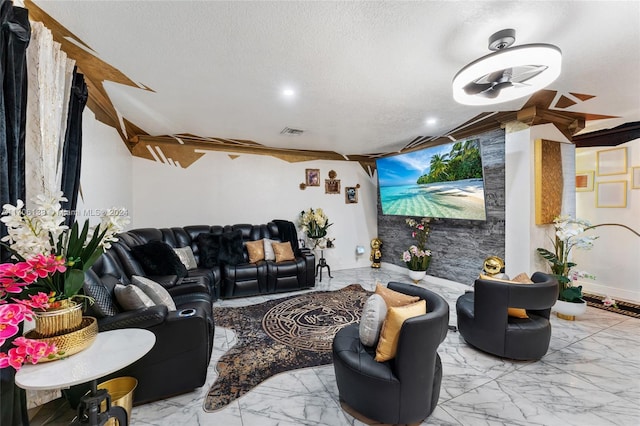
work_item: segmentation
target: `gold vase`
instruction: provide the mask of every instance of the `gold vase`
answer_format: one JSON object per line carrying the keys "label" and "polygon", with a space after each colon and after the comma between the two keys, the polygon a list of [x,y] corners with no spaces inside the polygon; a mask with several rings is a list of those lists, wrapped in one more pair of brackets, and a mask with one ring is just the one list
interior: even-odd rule
{"label": "gold vase", "polygon": [[86,349],[92,345],[98,334],[98,327],[96,318],[90,317],[82,317],[81,323],[78,329],[74,331],[49,337],[43,337],[38,334],[35,329],[24,334],[26,338],[46,343],[50,345],[54,343],[57,349],[57,353],[47,358],[40,358],[39,363],[49,362],[68,357]]}
{"label": "gold vase", "polygon": [[79,330],[82,322],[82,304],[68,299],[61,300],[61,306],[57,308],[51,308],[44,311],[34,311],[35,330],[35,334],[38,338],[53,337]]}

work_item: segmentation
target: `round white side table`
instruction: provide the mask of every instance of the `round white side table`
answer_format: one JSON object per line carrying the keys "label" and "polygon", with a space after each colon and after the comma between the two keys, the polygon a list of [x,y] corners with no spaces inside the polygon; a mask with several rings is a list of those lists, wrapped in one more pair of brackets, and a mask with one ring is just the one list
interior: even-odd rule
{"label": "round white side table", "polygon": [[88,424],[94,426],[102,425],[110,417],[117,417],[121,426],[128,424],[125,410],[121,407],[113,406],[106,412],[100,413],[100,402],[108,396],[105,390],[97,391],[97,379],[121,369],[136,361],[146,354],[155,344],[155,335],[148,330],[131,328],[100,332],[91,346],[83,351],[64,359],[34,365],[28,364],[23,366],[16,374],[15,379],[16,385],[24,389],[44,390],[65,388],[82,383],[91,382],[91,393],[84,397],[78,410],[78,417],[73,424]]}

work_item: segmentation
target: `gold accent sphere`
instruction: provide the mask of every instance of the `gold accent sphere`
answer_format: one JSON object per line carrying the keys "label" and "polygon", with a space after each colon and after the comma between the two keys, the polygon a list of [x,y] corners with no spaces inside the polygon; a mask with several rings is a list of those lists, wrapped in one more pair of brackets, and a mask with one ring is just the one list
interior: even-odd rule
{"label": "gold accent sphere", "polygon": [[497,256],[491,256],[486,258],[483,265],[483,268],[486,273],[490,275],[495,275],[501,272],[505,265],[504,260]]}

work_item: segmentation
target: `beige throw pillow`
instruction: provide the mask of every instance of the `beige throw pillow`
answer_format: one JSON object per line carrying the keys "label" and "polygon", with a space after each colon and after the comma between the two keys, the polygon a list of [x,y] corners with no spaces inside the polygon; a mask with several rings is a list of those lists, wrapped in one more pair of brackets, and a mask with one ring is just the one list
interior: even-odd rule
{"label": "beige throw pillow", "polygon": [[408,304],[415,303],[421,299],[417,296],[412,296],[392,290],[386,287],[379,283],[377,283],[376,286],[375,294],[379,294],[384,300],[388,308],[393,307],[403,306]]}
{"label": "beige throw pillow", "polygon": [[255,263],[265,259],[264,243],[262,239],[257,241],[247,241],[245,244],[249,257],[249,263]]}
{"label": "beige throw pillow", "polygon": [[387,315],[381,330],[380,337],[376,350],[375,360],[379,362],[387,361],[394,358],[396,354],[400,330],[405,320],[414,317],[421,315],[426,314],[426,300],[420,300],[420,301],[409,305],[397,307],[390,307],[387,312]]}
{"label": "beige throw pillow", "polygon": [[[511,280],[507,280],[495,278],[494,277],[481,274],[479,279],[498,281],[513,284],[532,284],[533,282],[526,273],[520,273],[515,277]],[[516,318],[526,319],[529,318],[527,314],[525,309],[521,308],[516,308],[508,307],[508,316]]]}
{"label": "beige throw pillow", "polygon": [[295,260],[295,258],[290,242],[273,242],[272,244],[273,250],[275,254],[275,259],[276,263]]}

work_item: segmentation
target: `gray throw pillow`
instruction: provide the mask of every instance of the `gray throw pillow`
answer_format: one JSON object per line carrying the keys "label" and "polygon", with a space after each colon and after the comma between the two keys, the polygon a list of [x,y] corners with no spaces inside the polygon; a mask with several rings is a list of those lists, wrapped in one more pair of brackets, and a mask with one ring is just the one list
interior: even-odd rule
{"label": "gray throw pillow", "polygon": [[140,288],[133,285],[127,285],[117,284],[114,289],[116,299],[122,308],[127,311],[132,310],[142,309],[142,308],[155,306],[155,304]]}
{"label": "gray throw pillow", "polygon": [[383,298],[379,294],[374,294],[369,297],[365,303],[359,325],[359,335],[361,343],[366,346],[376,346],[379,338],[381,329],[387,313],[387,306]]}
{"label": "gray throw pillow", "polygon": [[173,248],[174,251],[178,256],[180,260],[188,270],[197,269],[197,263],[192,250],[190,246],[178,248]]}
{"label": "gray throw pillow", "polygon": [[155,305],[165,305],[171,311],[175,311],[176,307],[175,303],[166,289],[154,281],[145,277],[133,275],[132,278],[132,284],[142,290],[146,296],[147,296],[153,301]]}
{"label": "gray throw pillow", "polygon": [[273,249],[272,244],[274,242],[279,242],[279,241],[268,239],[264,238],[266,239],[263,239],[264,247],[264,256],[266,261],[275,261],[275,253]]}

